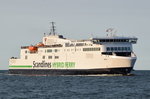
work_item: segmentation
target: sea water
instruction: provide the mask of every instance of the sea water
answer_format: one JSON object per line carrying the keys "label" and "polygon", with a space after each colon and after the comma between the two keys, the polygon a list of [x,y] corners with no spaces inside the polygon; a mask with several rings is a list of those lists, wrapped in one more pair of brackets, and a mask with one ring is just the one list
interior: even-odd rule
{"label": "sea water", "polygon": [[150,71],[133,71],[132,73],[133,75],[126,76],[120,75],[84,75],[72,76],[70,75],[66,76],[60,75],[62,76],[48,76],[40,75],[42,76],[30,75],[13,75],[6,73],[9,71],[0,71],[0,99],[150,99]]}

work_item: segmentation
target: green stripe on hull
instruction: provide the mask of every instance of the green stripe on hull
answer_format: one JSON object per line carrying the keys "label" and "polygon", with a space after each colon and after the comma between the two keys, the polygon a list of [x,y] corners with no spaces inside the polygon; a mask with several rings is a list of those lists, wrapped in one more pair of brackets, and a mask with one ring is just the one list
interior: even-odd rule
{"label": "green stripe on hull", "polygon": [[32,68],[32,66],[30,65],[26,66],[28,65],[23,66],[19,65],[13,65],[8,67],[19,68]]}

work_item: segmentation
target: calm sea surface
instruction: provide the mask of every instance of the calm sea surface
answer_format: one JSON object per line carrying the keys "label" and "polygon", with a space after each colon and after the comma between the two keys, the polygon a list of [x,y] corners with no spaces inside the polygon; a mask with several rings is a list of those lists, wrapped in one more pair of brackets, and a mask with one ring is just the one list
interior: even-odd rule
{"label": "calm sea surface", "polygon": [[0,71],[0,99],[150,99],[150,71],[135,71],[131,73],[135,75],[130,76],[112,75],[106,75],[78,76],[35,76],[15,75],[11,75],[7,74],[7,71]]}

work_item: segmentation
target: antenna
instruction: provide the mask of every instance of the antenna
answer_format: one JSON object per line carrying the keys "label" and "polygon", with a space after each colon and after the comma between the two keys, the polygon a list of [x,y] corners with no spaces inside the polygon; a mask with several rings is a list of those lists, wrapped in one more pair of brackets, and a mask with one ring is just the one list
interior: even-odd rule
{"label": "antenna", "polygon": [[51,22],[49,26],[50,30],[49,35],[51,35]]}
{"label": "antenna", "polygon": [[108,37],[110,33],[110,37],[112,37],[116,35],[114,34],[118,31],[113,28],[109,28],[105,31],[109,33],[107,35]]}
{"label": "antenna", "polygon": [[56,35],[55,29],[56,31],[54,24],[56,23],[54,22],[50,22],[51,24],[50,31],[50,35]]}

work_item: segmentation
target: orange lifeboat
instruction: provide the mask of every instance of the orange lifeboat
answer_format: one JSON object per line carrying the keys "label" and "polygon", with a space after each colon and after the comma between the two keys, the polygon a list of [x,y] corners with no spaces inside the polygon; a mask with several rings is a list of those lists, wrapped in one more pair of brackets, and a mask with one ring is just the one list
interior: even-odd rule
{"label": "orange lifeboat", "polygon": [[45,45],[43,43],[39,43],[35,46],[39,47],[43,47]]}
{"label": "orange lifeboat", "polygon": [[30,52],[37,52],[38,48],[35,46],[29,46],[28,48]]}

